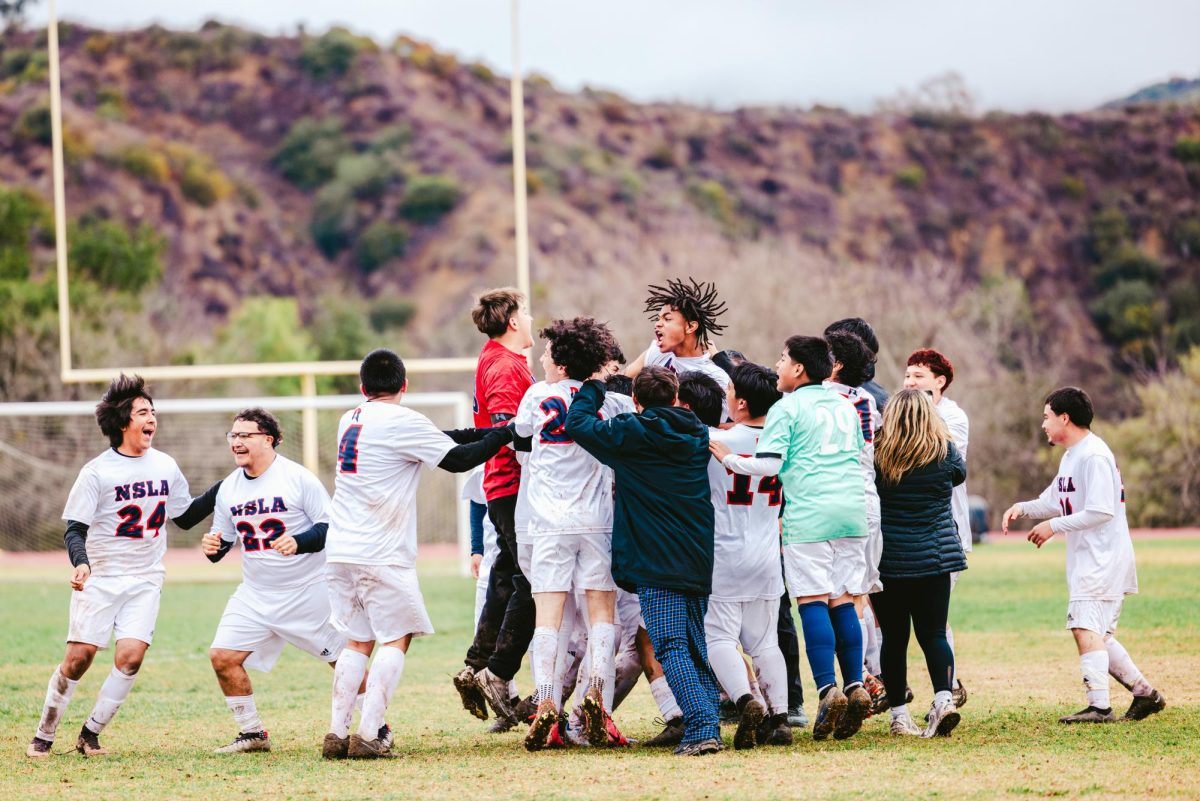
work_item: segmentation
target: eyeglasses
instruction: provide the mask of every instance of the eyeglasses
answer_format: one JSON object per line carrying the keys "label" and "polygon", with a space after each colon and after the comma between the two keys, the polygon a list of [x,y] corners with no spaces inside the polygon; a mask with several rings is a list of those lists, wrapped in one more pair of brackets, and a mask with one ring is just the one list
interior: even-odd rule
{"label": "eyeglasses", "polygon": [[267,436],[266,432],[235,432],[231,431],[226,433],[225,438],[230,442],[247,440],[252,437],[259,436]]}

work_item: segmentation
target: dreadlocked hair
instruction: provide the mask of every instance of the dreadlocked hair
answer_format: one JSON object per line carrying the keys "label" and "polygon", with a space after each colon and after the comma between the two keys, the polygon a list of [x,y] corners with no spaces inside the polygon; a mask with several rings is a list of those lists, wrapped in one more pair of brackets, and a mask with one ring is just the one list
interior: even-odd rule
{"label": "dreadlocked hair", "polygon": [[710,335],[720,335],[727,326],[716,321],[727,309],[726,304],[718,299],[715,283],[701,282],[689,277],[690,284],[678,279],[668,279],[666,286],[650,285],[644,311],[654,319],[663,306],[669,306],[679,312],[687,321],[697,323],[696,337],[700,346],[708,346]]}

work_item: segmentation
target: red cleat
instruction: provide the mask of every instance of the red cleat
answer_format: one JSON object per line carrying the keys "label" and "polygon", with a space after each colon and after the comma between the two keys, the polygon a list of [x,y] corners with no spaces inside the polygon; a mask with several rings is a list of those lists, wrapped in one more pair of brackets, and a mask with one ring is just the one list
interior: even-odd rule
{"label": "red cleat", "polygon": [[606,713],[605,716],[605,730],[607,737],[607,747],[628,747],[630,744],[623,734],[618,730],[612,717]]}
{"label": "red cleat", "polygon": [[564,749],[567,747],[560,734],[560,727],[556,724],[550,731],[546,738],[544,747],[547,749]]}

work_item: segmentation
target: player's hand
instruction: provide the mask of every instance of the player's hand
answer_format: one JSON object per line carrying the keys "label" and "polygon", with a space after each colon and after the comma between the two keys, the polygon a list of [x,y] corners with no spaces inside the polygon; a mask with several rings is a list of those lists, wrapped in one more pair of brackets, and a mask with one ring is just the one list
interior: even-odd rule
{"label": "player's hand", "polygon": [[85,563],[74,567],[70,582],[71,586],[74,591],[82,591],[85,583],[91,574],[90,565]]}
{"label": "player's hand", "polygon": [[214,556],[220,551],[221,539],[219,532],[214,531],[210,531],[201,538],[201,548],[203,553],[207,556]]}
{"label": "player's hand", "polygon": [[1035,544],[1039,549],[1055,535],[1049,520],[1040,523],[1033,528],[1027,536],[1027,540]]}
{"label": "player's hand", "polygon": [[710,439],[709,446],[710,453],[719,461],[723,463],[725,457],[732,453],[732,450],[724,443]]}
{"label": "player's hand", "polygon": [[480,574],[481,564],[483,556],[476,553],[471,555],[471,575],[478,580]]}
{"label": "player's hand", "polygon": [[1024,516],[1024,512],[1019,503],[1014,503],[1004,514],[1002,520],[1002,533],[1007,536],[1010,521]]}
{"label": "player's hand", "polygon": [[277,552],[285,556],[289,556],[297,554],[298,546],[294,538],[290,535],[284,535],[275,539],[270,543],[270,547]]}

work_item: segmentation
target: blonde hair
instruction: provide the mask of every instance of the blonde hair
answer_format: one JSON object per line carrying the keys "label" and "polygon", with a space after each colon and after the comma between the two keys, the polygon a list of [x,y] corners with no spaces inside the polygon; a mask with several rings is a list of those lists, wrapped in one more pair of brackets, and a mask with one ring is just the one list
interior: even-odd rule
{"label": "blonde hair", "polygon": [[908,472],[928,464],[941,461],[947,456],[950,440],[948,429],[938,413],[930,397],[923,390],[905,389],[893,396],[886,405],[878,438],[875,445],[875,464],[885,483],[896,484]]}

